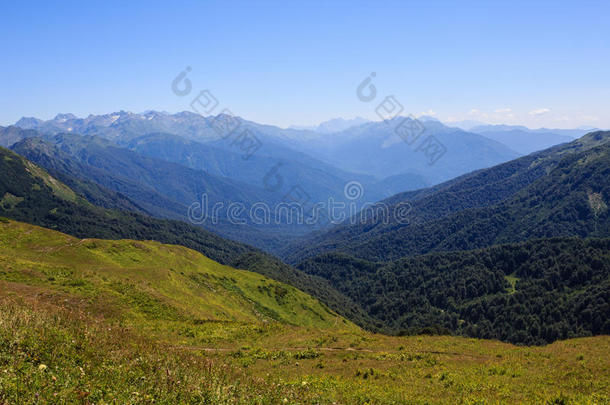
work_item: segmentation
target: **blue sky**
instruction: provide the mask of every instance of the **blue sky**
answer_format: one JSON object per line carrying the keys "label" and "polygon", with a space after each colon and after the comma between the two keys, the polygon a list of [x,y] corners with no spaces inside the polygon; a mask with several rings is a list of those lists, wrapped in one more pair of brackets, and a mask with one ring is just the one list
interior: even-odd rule
{"label": "blue sky", "polygon": [[[398,2],[388,1],[366,2],[249,2],[179,1],[87,2],[22,2],[1,3],[0,47],[3,61],[0,65],[0,125],[12,124],[23,115],[49,119],[59,112],[72,112],[79,116],[125,110],[139,112],[150,109],[174,112],[189,109],[190,100],[201,90],[209,89],[225,109],[250,120],[283,126],[313,124],[334,117],[375,117],[374,108],[385,96],[394,95],[409,113],[419,115],[425,112],[446,121],[467,120],[564,128],[588,125],[610,129],[610,1],[550,2]],[[192,95],[180,97],[171,92],[171,81],[186,67],[191,66]],[[377,99],[365,104],[356,97],[356,87],[372,72],[376,73],[373,83],[378,91]]]}

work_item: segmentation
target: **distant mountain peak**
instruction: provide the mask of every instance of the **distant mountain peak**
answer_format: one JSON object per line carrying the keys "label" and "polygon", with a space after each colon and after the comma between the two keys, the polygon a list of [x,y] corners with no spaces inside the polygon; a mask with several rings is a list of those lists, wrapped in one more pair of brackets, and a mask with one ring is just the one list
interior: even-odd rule
{"label": "distant mountain peak", "polygon": [[77,119],[77,118],[74,114],[70,113],[58,113],[54,118],[54,120],[62,122],[69,120]]}
{"label": "distant mountain peak", "polygon": [[441,122],[440,120],[432,116],[427,115],[423,115],[417,118],[418,120],[426,122],[426,121]]}
{"label": "distant mountain peak", "polygon": [[470,131],[474,128],[478,126],[480,126],[489,125],[485,123],[480,121],[472,120],[463,120],[461,121],[447,121],[446,120],[445,125],[452,127],[459,128],[466,131]]}
{"label": "distant mountain peak", "polygon": [[370,122],[370,120],[361,117],[357,117],[349,119],[338,117],[321,122],[318,126],[292,126],[288,128],[292,129],[303,130],[308,130],[316,132],[322,134],[329,134],[343,131],[353,127],[361,125]]}
{"label": "distant mountain peak", "polygon": [[18,120],[14,125],[23,129],[31,129],[36,127],[42,123],[43,123],[43,121],[34,117],[22,117],[22,118]]}

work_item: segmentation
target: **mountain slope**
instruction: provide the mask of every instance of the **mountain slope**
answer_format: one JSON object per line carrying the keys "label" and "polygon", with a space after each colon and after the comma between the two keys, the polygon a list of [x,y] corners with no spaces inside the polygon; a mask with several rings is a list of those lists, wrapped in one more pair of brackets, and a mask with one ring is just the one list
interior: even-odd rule
{"label": "mountain slope", "polygon": [[258,274],[221,265],[192,250],[180,246],[148,241],[120,240],[78,239],[61,233],[13,221],[0,224],[0,267],[4,269],[2,278],[9,281],[14,280],[54,289],[90,293],[108,300],[109,307],[125,305],[129,308],[128,317],[180,321],[185,320],[247,322],[275,321],[291,325],[330,328],[339,323],[349,325],[313,298],[291,286],[272,280]]}
{"label": "mountain slope", "polygon": [[290,156],[284,154],[273,156],[255,154],[245,160],[238,149],[232,150],[223,149],[217,146],[201,143],[170,134],[150,134],[133,140],[125,146],[141,155],[176,163],[197,170],[202,170],[214,175],[230,178],[260,188],[276,186],[274,179],[268,179],[270,173],[277,168],[282,178],[282,182],[288,185],[300,184],[305,189],[312,200],[323,201],[331,197],[344,199],[343,188],[346,182],[359,178],[363,181],[368,180],[365,176],[359,176],[355,174],[345,173],[332,166],[317,161],[305,162],[293,161]]}
{"label": "mountain slope", "polygon": [[39,136],[39,132],[31,129],[23,129],[18,126],[9,126],[7,127],[0,127],[0,147],[9,147],[18,142],[24,139]]}
{"label": "mountain slope", "polygon": [[494,125],[485,125],[483,126],[477,126],[471,129],[470,132],[476,133],[506,145],[521,154],[527,154],[547,148],[559,144],[573,141],[575,137],[580,137],[591,131],[579,130],[558,130],[546,129],[532,130],[528,128],[520,126]]}
{"label": "mountain slope", "polygon": [[610,333],[610,322],[607,317],[610,310],[610,239],[588,240],[555,238],[536,240],[516,245],[500,245],[480,250],[437,253],[411,257],[388,263],[376,263],[337,253],[328,253],[303,262],[299,268],[309,273],[326,278],[342,292],[361,304],[369,314],[391,328],[404,333],[447,332],[482,338],[493,338],[515,343],[544,344],[559,339]]}
{"label": "mountain slope", "polygon": [[362,325],[371,325],[367,316],[348,299],[329,286],[325,280],[307,275],[256,249],[240,243],[224,239],[206,230],[182,222],[156,219],[135,213],[104,209],[93,205],[44,171],[22,157],[7,149],[0,148],[0,197],[0,215],[21,221],[57,230],[81,238],[88,238],[154,240],[159,242],[184,246],[197,251],[220,263],[250,270],[279,281],[285,282],[315,295],[331,308],[336,308],[343,314],[358,321]]}
{"label": "mountain slope", "polygon": [[80,237],[92,236],[105,238],[142,237],[159,240],[167,238],[166,242],[180,244],[179,240],[189,241],[193,243],[190,247],[203,252],[207,256],[225,263],[237,255],[249,251],[245,246],[235,242],[229,242],[207,231],[175,221],[158,220],[133,213],[107,210],[94,206],[40,168],[13,152],[2,148],[0,152],[0,168],[3,175],[0,179],[0,195],[4,196],[0,207],[1,215],[59,230]]}
{"label": "mountain slope", "polygon": [[535,237],[566,236],[608,236],[608,211],[603,208],[610,199],[608,187],[609,148],[610,132],[595,132],[569,144],[559,146],[488,169],[475,172],[431,188],[400,194],[384,201],[392,209],[398,204],[410,204],[409,223],[382,222],[371,219],[352,225],[342,225],[307,239],[307,250],[286,249],[285,257],[294,263],[305,257],[334,249],[369,260],[393,260],[411,254],[420,254],[436,250],[474,249],[498,243],[516,242]]}
{"label": "mountain slope", "polygon": [[[281,202],[283,194],[267,191],[262,187],[253,186],[223,177],[215,176],[201,170],[196,170],[163,160],[150,158],[116,146],[101,138],[62,134],[45,139],[33,138],[24,140],[12,146],[13,150],[51,171],[59,178],[64,174],[98,184],[103,187],[125,195],[152,215],[163,218],[189,220],[189,207],[193,204],[202,204],[206,209],[196,212],[202,217],[193,217],[203,226],[224,236],[270,250],[277,248],[280,240],[277,232],[282,231],[284,238],[307,231],[282,221],[259,225],[247,214],[253,205],[262,202],[274,207]],[[237,203],[244,208],[235,214],[230,208]]]}

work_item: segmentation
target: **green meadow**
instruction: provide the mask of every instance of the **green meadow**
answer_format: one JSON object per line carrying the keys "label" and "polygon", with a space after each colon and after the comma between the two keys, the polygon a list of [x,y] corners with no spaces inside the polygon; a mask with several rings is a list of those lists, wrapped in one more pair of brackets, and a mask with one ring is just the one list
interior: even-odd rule
{"label": "green meadow", "polygon": [[368,333],[335,313],[317,300],[295,288],[254,273],[221,265],[188,248],[145,241],[80,239],[43,228],[2,219],[0,233],[0,404],[44,403],[122,404],[126,403],[293,404],[547,403],[552,404],[610,404],[610,337],[602,336],[562,341],[539,347],[516,346],[495,341],[446,336],[393,337]]}

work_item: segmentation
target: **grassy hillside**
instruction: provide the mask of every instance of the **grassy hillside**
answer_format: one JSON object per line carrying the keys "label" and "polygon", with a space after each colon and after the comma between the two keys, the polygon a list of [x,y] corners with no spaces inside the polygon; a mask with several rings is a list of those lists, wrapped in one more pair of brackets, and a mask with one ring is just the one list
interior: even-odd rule
{"label": "grassy hillside", "polygon": [[392,337],[368,334],[331,312],[314,299],[293,288],[256,274],[220,265],[189,249],[152,242],[121,240],[77,239],[57,232],[3,219],[0,223],[0,343],[0,403],[83,403],[326,404],[531,402],[542,403],[606,403],[610,400],[607,353],[610,349],[608,336],[565,341],[544,347],[527,348],[491,341],[450,337]]}
{"label": "grassy hillside", "polygon": [[0,226],[0,259],[3,279],[48,287],[81,295],[105,299],[110,307],[123,305],[129,308],[125,316],[151,321],[160,320],[176,322],[237,322],[276,321],[288,324],[326,328],[345,322],[316,300],[295,288],[266,278],[258,274],[221,265],[192,250],[180,246],[166,245],[151,241],[79,239],[53,231],[17,222],[7,222]]}
{"label": "grassy hillside", "polygon": [[[197,251],[220,263],[254,271],[268,277],[294,286],[315,296],[337,311],[362,325],[372,326],[370,321],[360,308],[334,289],[323,279],[311,276],[296,270],[273,257],[247,245],[225,239],[203,229],[182,222],[156,219],[135,213],[105,209],[93,205],[75,193],[64,184],[24,158],[6,149],[0,148],[0,205],[0,215],[21,221],[57,230],[79,238],[95,237],[109,239],[121,239],[154,240],[164,243],[181,245]],[[107,201],[113,197],[104,198],[103,189],[97,189],[97,193],[102,193],[100,198]]]}

